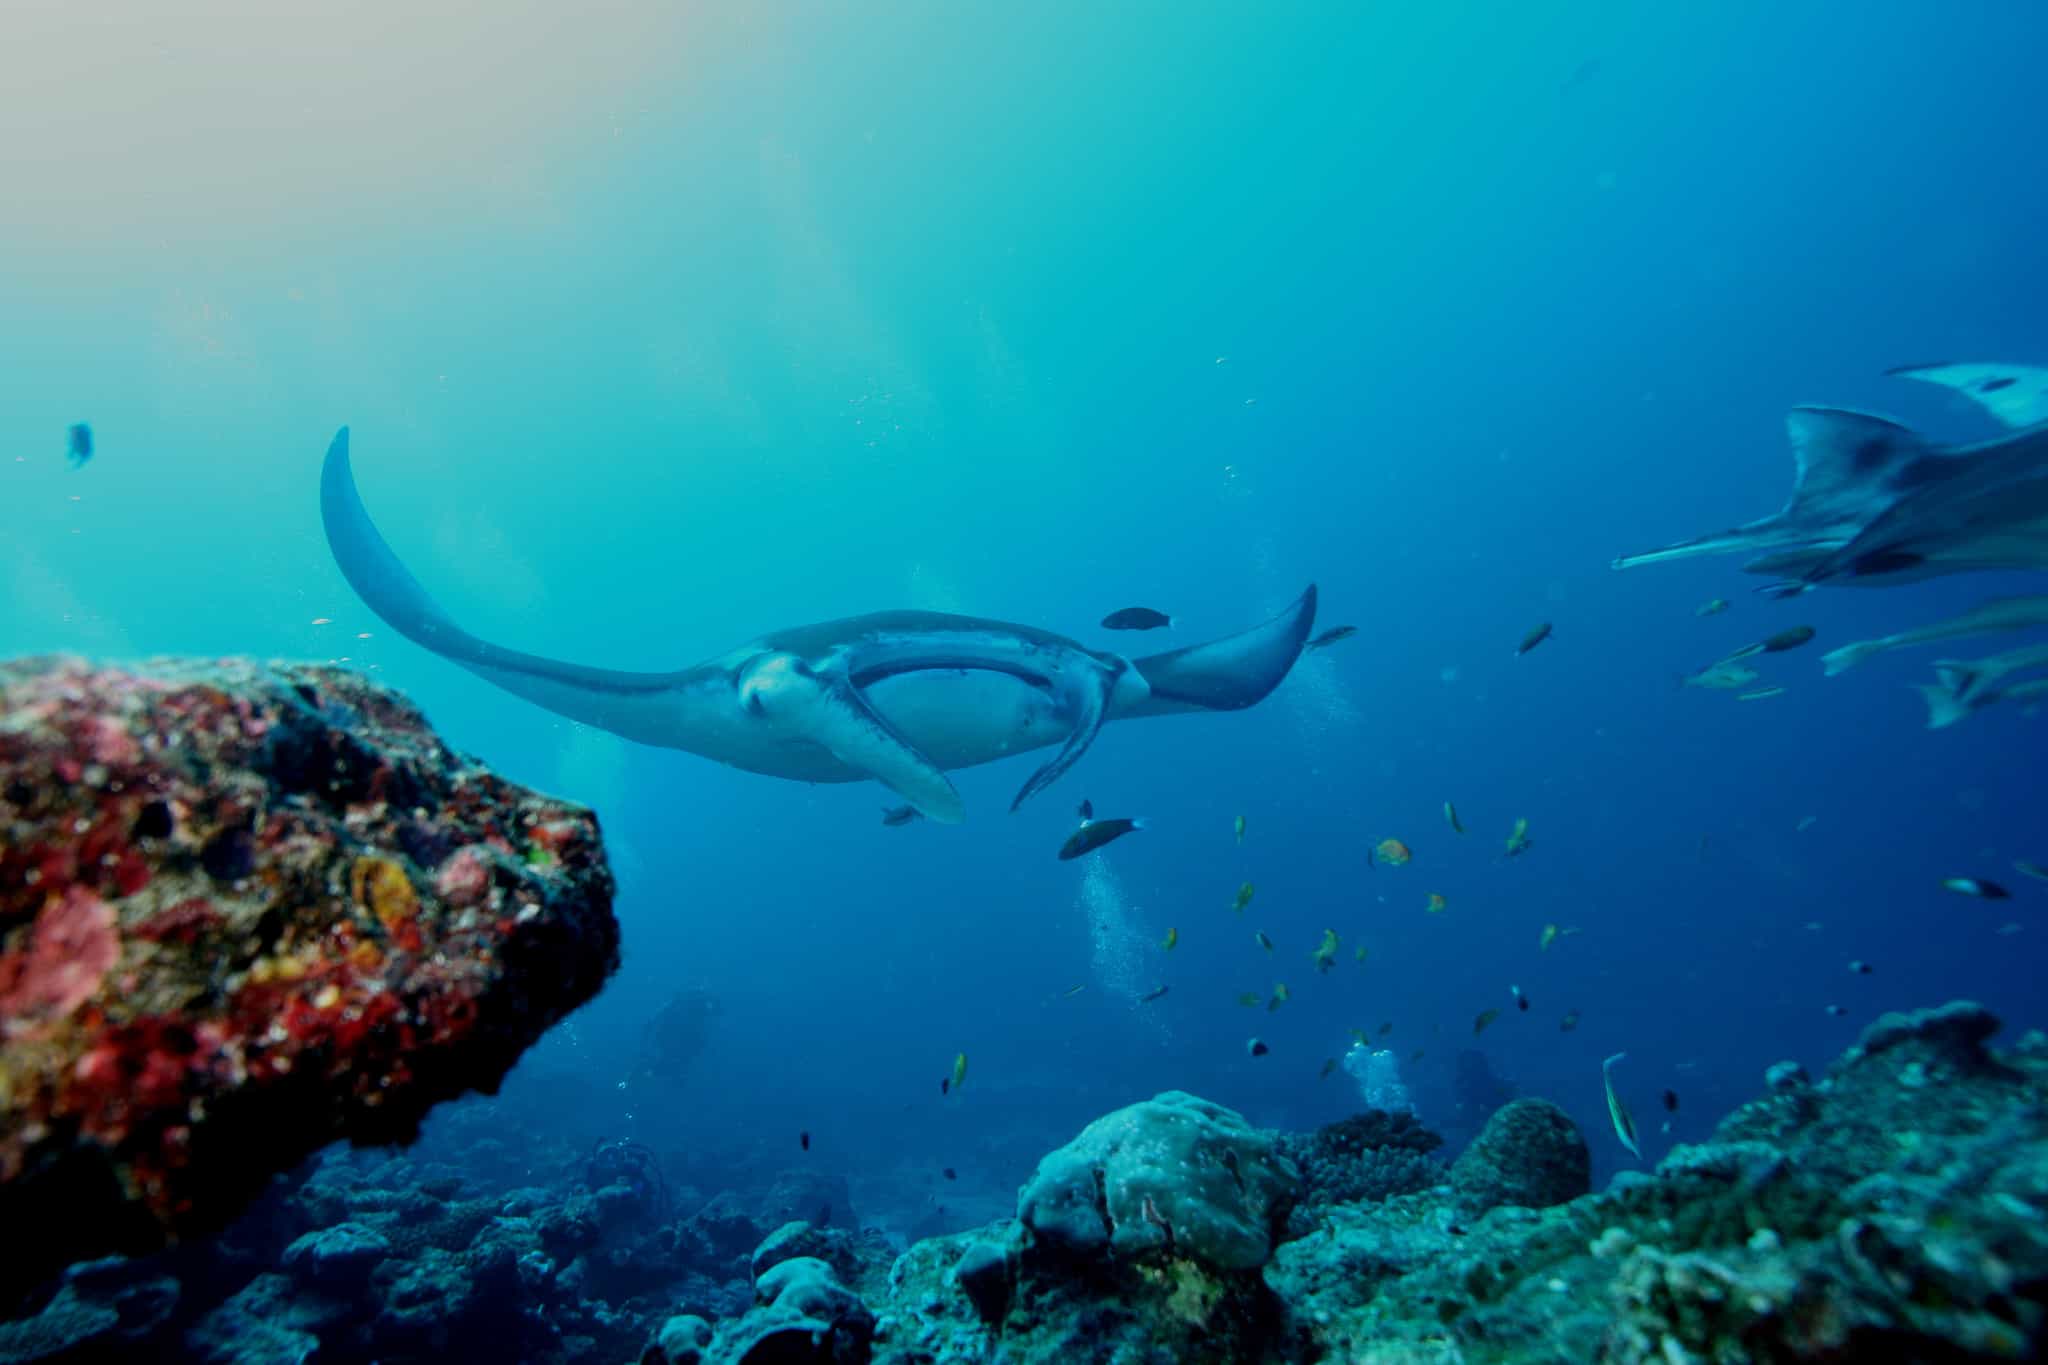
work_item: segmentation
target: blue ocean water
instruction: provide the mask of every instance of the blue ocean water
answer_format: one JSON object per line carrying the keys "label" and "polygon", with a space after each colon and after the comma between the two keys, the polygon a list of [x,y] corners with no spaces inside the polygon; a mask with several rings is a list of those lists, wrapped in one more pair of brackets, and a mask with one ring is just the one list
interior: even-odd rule
{"label": "blue ocean water", "polygon": [[[668,6],[368,8],[261,18],[30,8],[0,61],[0,184],[0,651],[347,658],[416,698],[455,745],[601,812],[619,875],[626,964],[611,988],[533,1052],[505,1090],[525,1121],[777,1165],[798,1148],[892,1197],[943,1166],[980,1191],[1012,1189],[1035,1156],[1108,1107],[1177,1087],[1293,1128],[1341,1117],[1359,1097],[1321,1065],[1383,1022],[1425,1119],[1459,1129],[1458,1054],[1571,1109],[1611,1171],[1599,1060],[1616,1051],[1646,1131],[1668,1086],[1683,1104],[1645,1153],[1702,1133],[1781,1057],[1824,1063],[1880,1011],[1974,997],[2018,1027],[2042,1025],[2043,889],[2008,864],[2048,856],[2038,777],[2045,724],[2006,706],[1932,733],[1910,688],[1941,648],[1822,677],[1819,650],[1947,615],[2030,580],[1989,574],[1767,601],[1731,557],[1612,572],[1611,557],[1766,514],[1790,484],[1782,413],[1801,401],[1878,409],[1947,440],[1991,432],[1962,402],[1881,377],[1908,361],[2043,358],[2042,194],[2024,159],[2048,125],[2036,88],[2048,14],[2032,7],[1483,6],[1232,9],[1135,4],[994,10],[928,5],[722,13]],[[883,828],[875,785],[802,787],[631,744],[541,713],[391,634],[348,591],[320,536],[318,460],[343,423],[371,512],[456,619],[494,642],[612,668],[681,668],[775,627],[901,606],[1009,619],[1144,653],[1093,623],[1127,604],[1172,612],[1174,645],[1250,627],[1318,583],[1322,626],[1358,625],[1250,712],[1115,724],[1053,790],[1006,814],[1035,757],[957,774],[968,823]],[[721,1004],[681,1093],[632,1078],[645,1021],[684,988]],[[1786,695],[1750,705],[1673,682],[1736,645],[1805,622],[1820,639],[1765,666]],[[1055,860],[1080,798],[1151,826],[1084,861]],[[1988,905],[1939,889],[1960,874],[2006,880],[2015,899]],[[64,432],[88,420],[96,457],[70,470]],[[1407,867],[1367,865],[1382,837],[1414,848]],[[1326,927],[1344,943],[1327,975],[1308,957]],[[1556,637],[1522,658],[1512,647],[1542,619]],[[1279,1011],[1236,1004],[1288,983]],[[1502,856],[1518,816],[1534,846]],[[957,1051],[970,1079],[939,1093]]]}

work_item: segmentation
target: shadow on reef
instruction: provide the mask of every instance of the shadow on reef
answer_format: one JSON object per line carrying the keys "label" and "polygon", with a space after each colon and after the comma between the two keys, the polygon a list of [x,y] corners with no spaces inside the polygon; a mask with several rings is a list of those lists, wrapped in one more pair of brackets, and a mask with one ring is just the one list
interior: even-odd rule
{"label": "shadow on reef", "polygon": [[634,1144],[536,1151],[520,1188],[486,1191],[453,1167],[400,1155],[335,1151],[279,1183],[222,1239],[153,1258],[75,1265],[0,1327],[0,1363],[184,1357],[210,1361],[408,1362],[447,1358],[658,1365],[1052,1362],[1514,1361],[1701,1362],[2014,1359],[2039,1355],[2048,1309],[2048,1041],[2031,1033],[2002,1055],[1984,1047],[1998,1023],[1976,1005],[1881,1017],[1818,1083],[1790,1062],[1769,1069],[1765,1094],[1723,1120],[1711,1137],[1589,1192],[1586,1144],[1561,1110],[1534,1098],[1504,1104],[1448,1167],[1436,1159],[1437,1138],[1407,1116],[1368,1112],[1308,1135],[1264,1132],[1230,1110],[1175,1091],[1109,1113],[1043,1159],[1018,1193],[1014,1217],[900,1249],[851,1218],[843,1182],[806,1170],[704,1197]]}

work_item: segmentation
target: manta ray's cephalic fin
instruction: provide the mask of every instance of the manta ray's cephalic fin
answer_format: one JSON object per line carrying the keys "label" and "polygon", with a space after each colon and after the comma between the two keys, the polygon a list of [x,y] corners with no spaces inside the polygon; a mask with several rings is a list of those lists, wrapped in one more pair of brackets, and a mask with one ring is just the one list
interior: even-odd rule
{"label": "manta ray's cephalic fin", "polygon": [[1120,665],[1092,674],[1070,697],[1072,731],[1057,755],[1037,770],[1018,792],[1010,807],[1012,814],[1028,799],[1054,782],[1079,760],[1099,732],[1108,715],[1110,697],[1124,668]]}
{"label": "manta ray's cephalic fin", "polygon": [[841,762],[865,772],[910,803],[921,814],[937,823],[958,824],[966,818],[963,800],[949,778],[872,707],[848,679],[815,672],[792,654],[773,654],[750,666],[740,684],[741,702],[758,713],[765,711],[790,724],[794,732],[826,749]]}

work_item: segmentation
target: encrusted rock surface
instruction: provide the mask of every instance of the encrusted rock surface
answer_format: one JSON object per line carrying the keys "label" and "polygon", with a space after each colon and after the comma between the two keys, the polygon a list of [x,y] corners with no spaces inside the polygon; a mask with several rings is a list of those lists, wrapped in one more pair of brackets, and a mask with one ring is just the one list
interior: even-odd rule
{"label": "encrusted rock surface", "polygon": [[[432,1104],[471,1089],[489,1090],[546,1027],[594,994],[618,964],[611,878],[593,813],[515,786],[444,746],[409,702],[357,674],[327,667],[160,660],[122,668],[52,657],[0,664],[0,1228],[37,1227],[38,1236],[0,1238],[0,1301],[81,1256],[141,1252],[221,1226],[271,1178],[337,1137],[373,1143],[408,1138]],[[309,1246],[303,1265],[328,1264]]]}
{"label": "encrusted rock surface", "polygon": [[1561,1108],[1543,1099],[1516,1099],[1495,1111],[1476,1138],[1451,1167],[1450,1179],[1461,1214],[1474,1217],[1502,1204],[1541,1209],[1569,1201],[1590,1191],[1591,1156],[1577,1127]]}
{"label": "encrusted rock surface", "polygon": [[1095,1120],[1067,1145],[1046,1157],[1019,1196],[1018,1217],[1040,1242],[1085,1255],[1109,1251],[1125,1258],[1156,1249],[1225,1271],[1254,1270],[1264,1264],[1300,1182],[1299,1171],[1278,1152],[1273,1136],[1253,1128],[1236,1112],[1175,1090]]}

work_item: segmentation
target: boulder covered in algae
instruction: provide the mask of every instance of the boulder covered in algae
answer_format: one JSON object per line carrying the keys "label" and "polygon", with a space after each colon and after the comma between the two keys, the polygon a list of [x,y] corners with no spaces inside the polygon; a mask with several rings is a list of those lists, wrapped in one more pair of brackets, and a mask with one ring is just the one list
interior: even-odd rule
{"label": "boulder covered in algae", "polygon": [[164,661],[115,668],[53,657],[0,664],[0,1227],[37,1232],[0,1239],[0,1297],[85,1256],[140,1252],[218,1228],[272,1177],[330,1140],[406,1141],[432,1104],[472,1089],[490,1091],[541,1031],[596,992],[618,964],[611,877],[593,812],[522,789],[447,748],[406,700],[358,675],[329,667]]}
{"label": "boulder covered in algae", "polygon": [[1032,1229],[1013,1223],[912,1246],[874,1296],[873,1365],[1111,1360],[1138,1362],[1612,1362],[1616,1365],[1749,1365],[1762,1361],[2042,1359],[2048,1342],[2048,1037],[2031,1033],[2002,1054],[1985,1047],[1998,1021],[1980,1006],[1964,1003],[1883,1017],[1816,1083],[1778,1067],[1769,1092],[1725,1118],[1704,1143],[1674,1145],[1651,1170],[1623,1172],[1605,1191],[1584,1193],[1583,1147],[1568,1120],[1544,1108],[1510,1107],[1469,1161],[1504,1171],[1502,1146],[1515,1131],[1547,1155],[1512,1180],[1467,1170],[1432,1188],[1325,1204],[1307,1234],[1282,1239],[1248,1285],[1154,1254],[1120,1276],[1039,1253]]}

